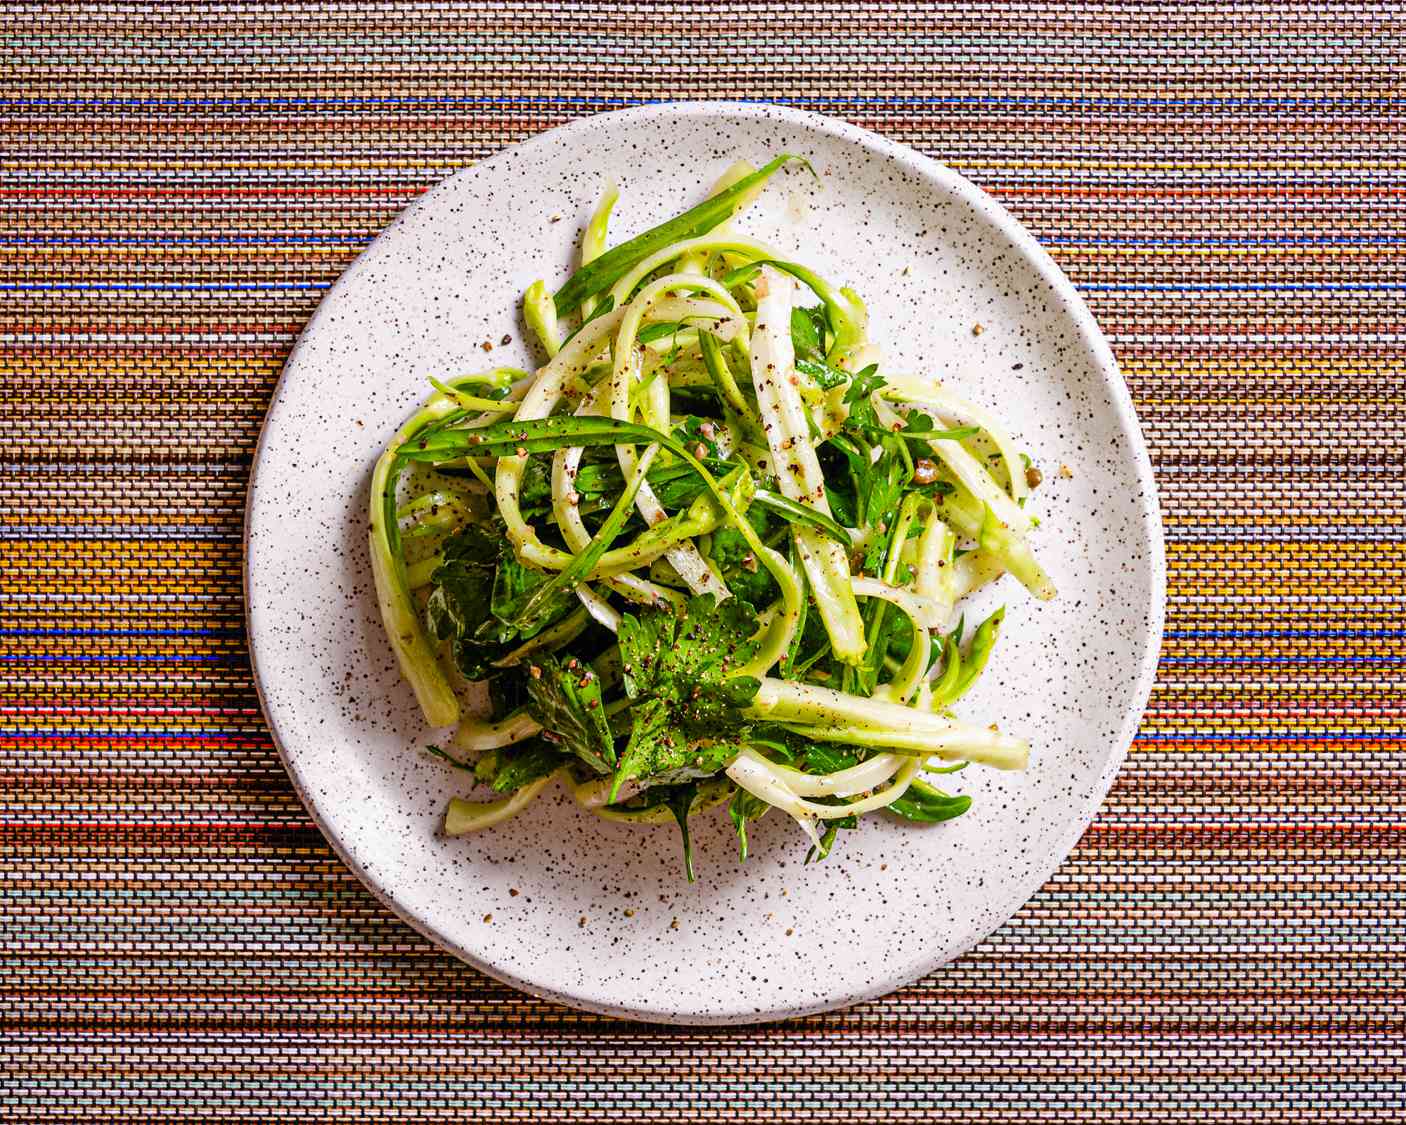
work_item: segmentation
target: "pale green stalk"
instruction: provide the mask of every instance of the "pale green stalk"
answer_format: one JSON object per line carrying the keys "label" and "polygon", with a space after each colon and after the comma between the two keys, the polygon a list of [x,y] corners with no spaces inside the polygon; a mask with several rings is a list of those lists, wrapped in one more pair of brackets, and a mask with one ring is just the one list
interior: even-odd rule
{"label": "pale green stalk", "polygon": [[[810,437],[804,404],[797,390],[791,332],[792,284],[774,271],[763,268],[752,354],[752,377],[764,429],[775,466],[778,490],[787,498],[830,516],[823,475]],[[795,527],[793,533],[804,570],[837,660],[858,665],[866,651],[864,627],[851,585],[848,556],[843,545],[809,527]]]}
{"label": "pale green stalk", "polygon": [[549,358],[556,356],[561,347],[561,335],[557,311],[551,296],[547,291],[543,281],[537,280],[532,283],[523,294],[523,317]]}
{"label": "pale green stalk", "polygon": [[[605,253],[609,220],[619,196],[618,186],[612,180],[608,185],[583,234],[580,255],[580,265],[585,266]],[[581,303],[581,316],[583,320],[589,318],[597,304],[597,297],[588,297]]]}
{"label": "pale green stalk", "polygon": [[513,817],[534,800],[556,775],[552,774],[523,786],[508,797],[490,802],[473,802],[458,798],[451,799],[445,816],[444,831],[446,835],[457,836],[495,826]]}

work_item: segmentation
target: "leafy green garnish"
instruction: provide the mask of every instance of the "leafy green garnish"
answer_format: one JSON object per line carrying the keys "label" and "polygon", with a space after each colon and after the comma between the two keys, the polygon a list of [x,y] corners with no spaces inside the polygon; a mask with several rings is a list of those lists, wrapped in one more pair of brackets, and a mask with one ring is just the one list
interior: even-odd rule
{"label": "leafy green garnish", "polygon": [[487,676],[491,661],[501,655],[503,643],[510,638],[499,635],[499,623],[492,615],[490,606],[500,546],[478,528],[471,525],[446,541],[443,547],[444,560],[431,577],[433,588],[426,604],[426,614],[431,634],[438,640],[450,643],[456,665],[467,679],[478,680]]}
{"label": "leafy green garnish", "polygon": [[756,678],[730,676],[729,670],[744,664],[755,652],[756,611],[735,597],[718,604],[709,594],[692,598],[680,613],[666,607],[623,616],[618,635],[625,688],[633,704],[631,738],[613,782],[612,800],[625,780],[669,779],[711,766],[708,772],[716,772],[738,752],[727,737],[744,729],[743,708],[753,699],[760,685]]}
{"label": "leafy green garnish", "polygon": [[851,379],[849,373],[833,366],[826,359],[825,337],[828,330],[828,316],[824,305],[809,308],[792,307],[792,336],[796,370],[809,377],[822,389],[828,390],[846,383]]}
{"label": "leafy green garnish", "polygon": [[556,656],[541,657],[532,667],[527,685],[529,699],[528,710],[543,727],[543,738],[565,752],[573,754],[600,774],[610,773],[616,764],[614,744],[603,706],[599,679],[590,667],[572,657],[564,663]]}
{"label": "leafy green garnish", "polygon": [[482,680],[494,674],[492,664],[516,644],[536,634],[576,608],[576,600],[568,593],[561,596],[539,598],[540,609],[531,621],[522,618],[519,610],[551,580],[548,574],[522,566],[514,555],[498,525],[469,525],[446,540],[442,548],[444,560],[431,577],[432,590],[425,606],[431,635],[450,644],[456,664],[467,680]]}
{"label": "leafy green garnish", "polygon": [[878,374],[877,365],[870,365],[854,375],[842,401],[849,407],[845,428],[856,431],[872,445],[888,432],[878,419],[871,397],[872,393],[888,384]]}
{"label": "leafy green garnish", "polygon": [[717,724],[729,724],[757,692],[760,683],[753,677],[730,677],[729,669],[746,663],[755,653],[756,614],[751,606],[732,597],[718,604],[710,594],[691,598],[680,613],[664,607],[623,616],[618,633],[626,690],[632,699],[655,698],[670,702],[673,721],[701,734],[719,731]]}
{"label": "leafy green garnish", "polygon": [[548,624],[576,608],[577,602],[571,590],[562,588],[558,576],[523,565],[508,549],[500,561],[492,588],[491,605],[493,615],[500,624],[499,635],[507,639],[514,637],[525,639],[540,631]]}
{"label": "leafy green garnish", "polygon": [[492,756],[493,772],[489,780],[495,792],[510,792],[555,772],[572,761],[572,756],[561,751],[544,739],[533,739],[497,750]]}
{"label": "leafy green garnish", "polygon": [[760,819],[773,806],[744,790],[738,789],[729,804],[728,811],[739,841],[739,862],[745,862],[748,856],[748,848],[747,825],[748,821]]}
{"label": "leafy green garnish", "polygon": [[692,809],[698,786],[694,783],[674,787],[669,790],[668,806],[675,818],[681,833],[687,881],[691,883],[696,881],[688,819]]}
{"label": "leafy green garnish", "polygon": [[914,779],[905,793],[888,806],[889,811],[908,820],[934,823],[952,819],[965,813],[971,807],[972,799],[968,795],[951,796],[918,779]]}
{"label": "leafy green garnish", "polygon": [[669,702],[651,697],[631,709],[632,726],[628,743],[621,755],[612,796],[625,780],[647,778],[650,784],[674,784],[713,776],[723,769],[742,749],[742,743],[705,737],[688,739],[683,732],[683,724],[675,723]]}
{"label": "leafy green garnish", "polygon": [[[753,605],[767,605],[776,598],[776,584],[774,578],[755,556],[751,546],[740,531],[730,526],[723,526],[712,533],[710,555],[734,596]],[[757,504],[754,497],[745,517],[759,537],[765,538],[772,523],[766,510]]]}
{"label": "leafy green garnish", "polygon": [[855,749],[838,743],[810,743],[805,747],[805,771],[816,774],[831,774],[850,768],[860,763],[861,759]]}

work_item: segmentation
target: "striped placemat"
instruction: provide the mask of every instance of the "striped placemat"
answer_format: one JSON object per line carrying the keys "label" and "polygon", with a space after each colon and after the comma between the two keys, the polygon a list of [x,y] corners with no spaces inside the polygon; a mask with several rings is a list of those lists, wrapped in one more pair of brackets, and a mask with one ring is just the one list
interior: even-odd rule
{"label": "striped placemat", "polygon": [[[0,1119],[18,1121],[844,1120],[1397,1122],[1406,1111],[1402,642],[1406,471],[1406,18],[1395,5],[699,4],[14,4],[0,12],[0,345],[3,349],[0,598]],[[668,1030],[602,1020],[521,997],[448,959],[387,914],[333,857],[294,796],[259,716],[244,644],[240,583],[241,508],[257,428],[287,350],[328,284],[410,198],[457,167],[567,118],[647,100],[710,96],[779,100],[844,117],[940,157],[990,190],[1031,227],[1081,287],[1112,341],[1137,401],[1159,478],[1168,534],[1170,605],[1161,675],[1128,767],[1074,856],[1018,917],[972,954],[915,987],[843,1013],[752,1030]]]}

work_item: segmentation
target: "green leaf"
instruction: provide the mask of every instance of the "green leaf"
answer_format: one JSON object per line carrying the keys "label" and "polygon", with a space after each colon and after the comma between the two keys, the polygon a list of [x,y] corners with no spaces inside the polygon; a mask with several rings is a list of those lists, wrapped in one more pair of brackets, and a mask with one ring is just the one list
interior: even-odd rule
{"label": "green leaf", "polygon": [[631,709],[632,726],[629,741],[620,757],[610,797],[613,802],[624,780],[647,779],[650,785],[673,784],[710,777],[724,769],[743,748],[740,742],[707,738],[688,739],[673,722],[669,702],[651,697]]}
{"label": "green leaf", "polygon": [[809,308],[792,307],[792,337],[797,371],[809,377],[822,389],[828,390],[850,381],[849,373],[833,366],[826,359],[825,337],[829,327],[827,313],[824,305]]}
{"label": "green leaf", "polygon": [[756,678],[731,676],[729,670],[745,663],[755,653],[756,611],[735,597],[718,604],[710,594],[692,598],[680,613],[665,607],[622,616],[617,635],[626,692],[634,702],[630,740],[615,776],[612,798],[625,780],[667,784],[681,777],[711,776],[721,770],[742,748],[730,736],[740,734],[747,726],[742,712],[761,686]]}
{"label": "green leaf", "polygon": [[823,361],[797,357],[795,364],[796,370],[812,379],[822,390],[829,390],[846,383],[850,377],[846,372]]}
{"label": "green leaf", "polygon": [[775,171],[788,162],[800,159],[789,154],[781,154],[756,171],[680,215],[609,250],[580,269],[555,293],[554,300],[559,315],[566,315],[587,299],[605,291],[642,261],[672,243],[706,234],[727,220],[752,190],[767,181]]}
{"label": "green leaf", "polygon": [[603,706],[599,679],[589,667],[573,658],[564,663],[554,656],[545,656],[530,668],[527,686],[529,698],[528,710],[543,727],[543,737],[564,752],[572,753],[601,774],[610,773],[616,763],[613,741]]}
{"label": "green leaf", "polygon": [[506,550],[498,566],[491,593],[491,609],[498,631],[496,635],[506,640],[528,638],[575,608],[578,603],[572,591],[551,587],[556,575],[523,565],[510,550]]}
{"label": "green leaf", "polygon": [[[736,598],[753,605],[770,604],[778,595],[775,579],[767,568],[757,559],[747,538],[734,526],[722,526],[711,534],[710,557],[724,577],[729,589]],[[753,496],[753,504],[747,509],[746,518],[759,538],[766,539],[771,523],[766,511],[757,505]]]}
{"label": "green leaf", "polygon": [[760,819],[773,806],[743,789],[738,789],[729,804],[728,812],[739,840],[739,862],[745,862],[748,855],[747,821]]}
{"label": "green leaf", "polygon": [[740,710],[752,700],[760,685],[754,677],[730,677],[730,669],[746,663],[757,651],[753,638],[758,626],[755,610],[735,597],[719,603],[707,594],[689,599],[681,613],[665,607],[623,615],[618,632],[626,691],[632,699],[655,698],[669,702],[672,722],[699,736],[721,733],[741,726]]}
{"label": "green leaf", "polygon": [[426,604],[426,615],[431,636],[450,644],[455,662],[467,680],[481,680],[492,675],[492,662],[506,653],[507,646],[518,638],[518,631],[499,620],[492,611],[495,591],[504,561],[504,541],[482,526],[470,525],[445,541],[443,548],[444,560],[431,577],[432,589]]}
{"label": "green leaf", "polygon": [[831,774],[850,768],[860,763],[861,757],[854,749],[839,743],[809,743],[805,751],[805,771],[814,774]]}
{"label": "green leaf", "polygon": [[676,786],[669,790],[668,806],[673,814],[681,832],[686,874],[689,883],[696,881],[688,819],[693,807],[694,799],[697,792],[697,783]]}
{"label": "green leaf", "polygon": [[810,308],[793,306],[791,317],[791,330],[794,352],[797,359],[815,360],[823,362],[825,353],[823,339],[827,327],[823,305]]}
{"label": "green leaf", "polygon": [[543,739],[534,739],[495,751],[496,769],[491,784],[495,792],[511,792],[554,772],[573,761],[572,756],[561,751]]}
{"label": "green leaf", "polygon": [[909,820],[930,823],[934,823],[952,819],[963,814],[971,807],[972,799],[967,795],[951,796],[920,780],[914,779],[905,794],[886,807],[890,812]]}
{"label": "green leaf", "polygon": [[842,401],[850,407],[845,428],[857,431],[872,444],[877,442],[880,436],[889,432],[879,422],[871,398],[873,392],[887,385],[885,380],[877,375],[877,365],[869,365],[853,377]]}

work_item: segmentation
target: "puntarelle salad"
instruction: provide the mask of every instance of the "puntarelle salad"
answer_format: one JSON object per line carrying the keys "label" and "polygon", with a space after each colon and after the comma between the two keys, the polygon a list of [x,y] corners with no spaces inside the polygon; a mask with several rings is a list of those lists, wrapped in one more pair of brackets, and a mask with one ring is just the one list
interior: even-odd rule
{"label": "puntarelle salad", "polygon": [[[894,374],[882,364],[859,296],[729,227],[791,156],[782,154],[759,169],[736,163],[701,204],[609,250],[606,230],[618,193],[610,187],[583,234],[580,267],[553,295],[538,281],[524,294],[524,315],[548,359],[534,374],[506,367],[444,380],[377,462],[371,490],[369,547],[385,628],[430,726],[456,729],[448,746],[430,748],[501,796],[489,801],[450,800],[444,828],[451,835],[491,827],[521,812],[556,778],[568,785],[580,805],[606,820],[680,826],[687,878],[694,878],[688,817],[725,803],[746,859],[748,823],[777,808],[800,824],[817,860],[864,814],[882,810],[913,822],[944,822],[971,805],[924,778],[978,763],[1004,770],[1026,766],[1026,741],[952,712],[989,662],[1005,610],[967,623],[960,600],[1007,572],[1042,600],[1055,590],[1029,548],[1027,498],[1040,477],[993,416],[928,376]],[[469,714],[467,684],[486,684],[486,718]]]}

